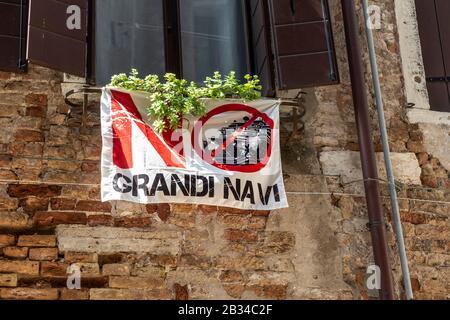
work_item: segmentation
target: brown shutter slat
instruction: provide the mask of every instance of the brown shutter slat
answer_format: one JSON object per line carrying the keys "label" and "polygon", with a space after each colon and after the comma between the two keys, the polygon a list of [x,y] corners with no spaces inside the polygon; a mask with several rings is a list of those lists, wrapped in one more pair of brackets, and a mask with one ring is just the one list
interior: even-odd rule
{"label": "brown shutter slat", "polygon": [[[61,71],[82,77],[86,76],[87,44],[87,22],[88,0],[78,0],[74,1],[64,0],[31,0],[30,5],[30,10],[28,54],[28,59],[32,62]],[[71,5],[78,5],[81,9],[81,29],[75,29],[71,30],[67,28],[67,20],[69,16],[66,9]]]}
{"label": "brown shutter slat", "polygon": [[278,87],[283,90],[334,84],[338,83],[338,77],[337,66],[332,36],[328,4],[327,0],[269,0],[271,9],[272,31],[274,39],[275,62]]}
{"label": "brown shutter slat", "polygon": [[[442,18],[444,13],[438,13],[436,5],[438,4],[441,10],[445,10],[447,6],[445,2],[449,0],[435,2],[434,0],[415,0],[418,25],[421,42],[422,52],[427,80],[427,85],[429,97],[429,102],[432,109],[436,111],[450,111],[449,88],[447,82],[442,80],[449,74],[445,66],[443,56],[443,51],[448,53],[444,55],[448,59],[450,51],[448,46],[450,43],[446,31],[440,33],[440,28],[438,18],[439,14]],[[442,27],[447,28],[445,24],[447,20],[443,20]],[[441,45],[447,41],[444,49]],[[442,42],[441,36],[445,37]],[[450,62],[450,59],[446,61]]]}
{"label": "brown shutter slat", "polygon": [[250,0],[249,8],[251,15],[251,34],[254,62],[253,73],[260,77],[263,88],[263,96],[275,96],[274,74],[273,57],[272,57],[270,37],[270,29],[268,9],[268,3],[264,0]]}
{"label": "brown shutter slat", "polygon": [[[2,17],[0,20],[0,70],[16,72],[21,71],[25,68],[26,40],[26,23],[28,8],[28,1],[12,0],[4,0],[0,2],[0,16]],[[21,18],[21,11],[22,13],[22,21]],[[21,2],[23,5],[21,8]]]}
{"label": "brown shutter slat", "polygon": [[439,32],[441,43],[443,62],[447,81],[446,86],[447,86],[448,94],[447,105],[445,102],[441,104],[436,105],[436,108],[432,108],[437,111],[443,111],[450,112],[450,53],[450,36],[448,24],[450,20],[450,0],[435,0],[437,16],[438,16]]}

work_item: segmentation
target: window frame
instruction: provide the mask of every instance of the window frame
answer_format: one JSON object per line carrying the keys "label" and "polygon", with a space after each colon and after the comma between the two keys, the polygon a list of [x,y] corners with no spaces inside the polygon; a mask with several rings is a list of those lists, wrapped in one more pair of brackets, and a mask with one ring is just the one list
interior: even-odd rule
{"label": "window frame", "polygon": [[[161,0],[163,3],[164,22],[165,70],[166,73],[174,73],[179,77],[183,77],[183,60],[180,13],[180,0]],[[95,67],[96,51],[96,47],[95,43],[96,37],[96,31],[95,27],[96,23],[96,0],[90,0],[88,10],[88,32],[86,66],[87,64],[86,82],[91,85],[96,85],[96,71]],[[254,73],[254,68],[253,49],[250,42],[251,38],[250,32],[251,24],[249,13],[249,0],[243,0],[242,4],[244,16],[244,30],[245,36],[246,50],[247,73]]]}
{"label": "window frame", "polygon": [[[419,12],[418,0],[414,0],[411,2],[415,12],[414,23],[417,29],[414,35],[417,40],[418,40],[419,46],[418,50],[420,53],[417,58],[420,62],[422,68],[420,74],[426,94],[425,98],[426,102],[425,106],[429,111],[441,113],[450,113],[450,81],[448,75],[450,71],[446,70],[449,67],[444,56],[448,51],[448,47],[450,44],[447,45],[447,52],[444,47],[442,32],[440,29],[440,24],[439,17],[436,15],[436,22],[438,30],[437,36],[440,48],[438,52],[439,61],[442,65],[443,70],[443,74],[436,75],[429,72],[431,68],[436,67],[435,60],[431,65],[429,56],[427,62],[426,55],[431,51],[425,51],[424,44],[425,43],[424,36],[428,31],[429,26],[420,25],[423,23],[423,12]],[[438,84],[440,83],[445,83],[447,94],[448,95],[443,97],[435,94],[430,90],[432,84]],[[446,100],[446,105],[441,105],[435,102],[439,99]],[[435,0],[431,0],[436,7]],[[418,108],[422,108],[424,106],[419,105]]]}

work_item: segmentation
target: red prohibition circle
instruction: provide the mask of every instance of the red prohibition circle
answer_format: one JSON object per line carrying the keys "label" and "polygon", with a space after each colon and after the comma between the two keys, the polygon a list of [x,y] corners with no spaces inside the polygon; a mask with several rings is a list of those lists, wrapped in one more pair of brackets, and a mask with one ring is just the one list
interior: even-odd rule
{"label": "red prohibition circle", "polygon": [[[199,137],[202,127],[213,117],[222,113],[237,111],[242,111],[252,115],[252,119],[261,118],[270,128],[272,132],[274,128],[274,121],[266,114],[246,105],[240,104],[228,104],[217,107],[201,118],[195,123],[191,136],[191,143],[196,153],[206,162],[222,170],[249,173],[258,172],[266,166],[271,156],[272,150],[272,135],[270,135],[269,144],[266,155],[262,160],[255,164],[241,166],[218,163],[211,154],[204,152],[199,142]],[[247,128],[244,128],[243,132]]]}

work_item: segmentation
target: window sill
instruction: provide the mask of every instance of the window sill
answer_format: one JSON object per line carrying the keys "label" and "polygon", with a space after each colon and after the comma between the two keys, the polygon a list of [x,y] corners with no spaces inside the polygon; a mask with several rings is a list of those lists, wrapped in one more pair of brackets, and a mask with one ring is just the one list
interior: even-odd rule
{"label": "window sill", "polygon": [[414,108],[407,110],[407,114],[409,122],[415,124],[422,123],[438,125],[446,125],[450,126],[450,112],[440,112],[424,109]]}

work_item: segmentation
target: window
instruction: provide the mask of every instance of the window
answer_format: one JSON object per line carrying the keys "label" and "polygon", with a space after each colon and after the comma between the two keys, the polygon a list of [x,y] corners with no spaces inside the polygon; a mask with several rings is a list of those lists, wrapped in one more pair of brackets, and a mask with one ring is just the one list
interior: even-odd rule
{"label": "window", "polygon": [[[126,72],[135,67],[143,74],[172,72],[191,80],[199,82],[216,70],[226,73],[234,69],[241,78],[246,72],[260,75],[265,95],[273,97],[276,89],[298,89],[311,86],[338,84],[338,78],[328,4],[328,0],[116,0],[6,0],[0,2],[0,14],[8,19],[0,21],[0,53],[9,57],[0,60],[0,70],[11,70],[11,65],[21,65],[26,47],[27,61],[86,78],[99,86],[108,82],[112,74]],[[67,28],[68,8],[74,5],[80,8],[80,28],[73,29]],[[25,47],[24,31],[28,26],[28,40]],[[29,1],[29,15],[23,15],[26,10]]]}
{"label": "window", "polygon": [[208,75],[212,74],[215,70],[225,73],[234,70],[240,78],[250,71],[245,22],[245,9],[244,2],[239,0],[182,0],[180,4],[180,17],[183,76],[188,80],[200,82]]}
{"label": "window", "polygon": [[143,74],[154,74],[163,75],[165,71],[164,40],[164,29],[163,8],[161,0],[95,0],[95,79],[97,84],[101,85],[109,83],[112,75],[123,72],[127,72],[132,68],[136,68]]}
{"label": "window", "polygon": [[[96,83],[101,84],[108,83],[113,74],[128,71],[132,68],[137,68],[143,75],[152,73],[162,75],[167,71],[165,63],[164,15],[163,0],[96,0],[95,5],[95,48],[96,52],[95,75]],[[234,69],[241,78],[249,71],[248,54],[245,35],[244,2],[237,0],[184,0],[177,6],[170,7],[174,12],[165,12],[169,15],[179,17],[179,23],[181,31],[181,40],[177,37],[173,40],[181,42],[181,69],[179,73],[185,78],[190,81],[202,82],[207,75],[211,75],[215,71],[226,73]]]}
{"label": "window", "polygon": [[450,1],[446,0],[415,0],[418,24],[427,84],[430,105],[432,110],[450,112],[450,34],[448,31],[448,22],[450,19]]}
{"label": "window", "polygon": [[0,20],[0,66],[2,70],[9,71],[21,71],[25,68],[26,42],[26,25],[23,20],[26,19],[28,7],[28,1],[9,0],[0,2],[0,12],[3,16]]}

